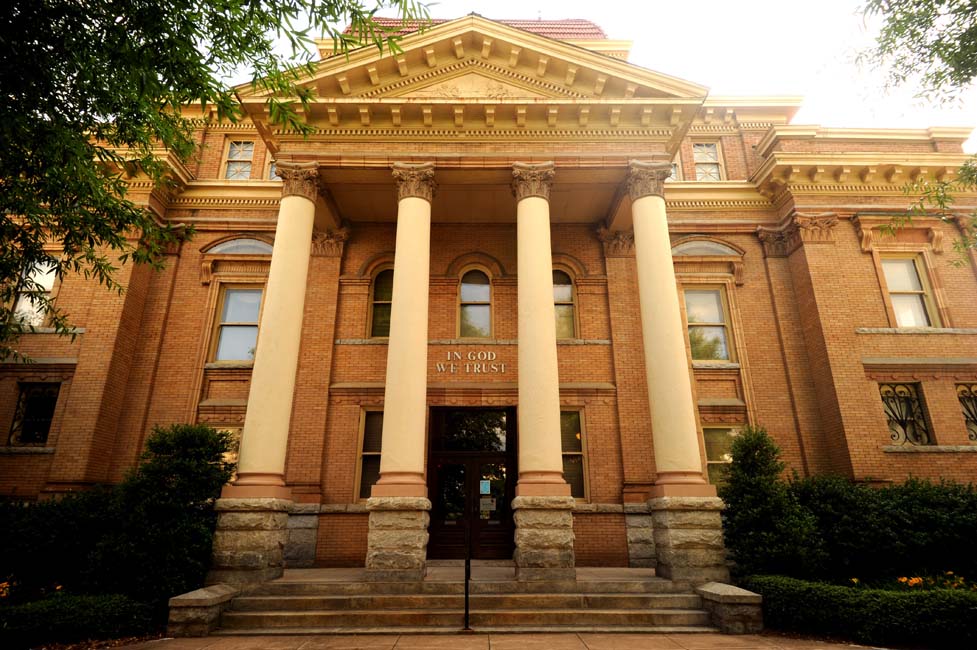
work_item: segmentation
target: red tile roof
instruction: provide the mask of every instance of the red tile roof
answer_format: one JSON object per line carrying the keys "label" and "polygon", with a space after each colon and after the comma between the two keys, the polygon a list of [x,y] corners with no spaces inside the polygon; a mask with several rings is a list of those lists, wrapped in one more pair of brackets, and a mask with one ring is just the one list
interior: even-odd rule
{"label": "red tile roof", "polygon": [[[576,39],[603,40],[608,37],[599,26],[589,20],[581,19],[546,20],[514,20],[502,19],[495,22],[557,40]],[[418,30],[422,23],[418,21],[409,21],[404,23],[398,18],[375,17],[375,21],[383,27],[398,28],[395,34],[401,36]],[[430,26],[446,23],[450,19],[430,19]],[[349,33],[351,28],[347,27],[344,33]]]}

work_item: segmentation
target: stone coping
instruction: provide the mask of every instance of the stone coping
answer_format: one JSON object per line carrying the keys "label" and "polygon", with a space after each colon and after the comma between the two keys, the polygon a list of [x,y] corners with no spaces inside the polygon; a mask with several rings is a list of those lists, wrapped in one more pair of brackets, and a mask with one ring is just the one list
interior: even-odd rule
{"label": "stone coping", "polygon": [[889,328],[859,327],[854,331],[858,334],[903,334],[916,335],[920,334],[927,335],[935,334],[954,335],[970,335],[977,334],[977,328],[947,328],[925,327],[905,327]]}
{"label": "stone coping", "polygon": [[725,505],[723,501],[717,497],[659,497],[648,500],[648,504],[649,510],[653,511],[666,510],[683,511],[696,510],[711,510],[720,511],[724,509]]}
{"label": "stone coping", "polygon": [[183,594],[170,598],[168,603],[171,608],[190,607],[208,607],[228,602],[233,598],[240,593],[240,589],[230,585],[221,583],[205,587]]}
{"label": "stone coping", "polygon": [[977,445],[886,445],[881,448],[887,453],[977,453]]}
{"label": "stone coping", "polygon": [[55,447],[44,447],[40,446],[36,447],[32,446],[12,446],[10,447],[0,447],[0,455],[50,455],[55,453]]}
{"label": "stone coping", "polygon": [[713,601],[723,604],[762,604],[762,595],[729,584],[717,582],[709,582],[695,588],[695,592],[705,600]]}

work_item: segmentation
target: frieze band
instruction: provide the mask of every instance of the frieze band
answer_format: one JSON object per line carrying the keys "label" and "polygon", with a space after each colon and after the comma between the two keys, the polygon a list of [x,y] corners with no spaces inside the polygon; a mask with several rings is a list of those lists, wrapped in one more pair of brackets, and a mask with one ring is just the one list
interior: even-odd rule
{"label": "frieze band", "polygon": [[436,182],[434,176],[434,164],[430,162],[417,164],[397,162],[392,165],[392,174],[398,186],[398,201],[407,198],[420,198],[432,203],[436,188]]}
{"label": "frieze band", "polygon": [[518,162],[513,164],[513,171],[512,192],[518,201],[531,197],[538,197],[549,201],[550,188],[555,172],[554,164],[550,162],[531,164]]}
{"label": "frieze band", "polygon": [[293,163],[279,162],[276,167],[276,174],[283,180],[282,197],[295,196],[300,196],[314,202],[317,197],[319,185],[318,163],[314,162],[300,163]]}
{"label": "frieze band", "polygon": [[665,181],[671,174],[671,164],[666,162],[646,162],[633,160],[629,162],[629,168],[627,184],[630,199],[634,201],[647,196],[658,196],[664,198],[663,190]]}

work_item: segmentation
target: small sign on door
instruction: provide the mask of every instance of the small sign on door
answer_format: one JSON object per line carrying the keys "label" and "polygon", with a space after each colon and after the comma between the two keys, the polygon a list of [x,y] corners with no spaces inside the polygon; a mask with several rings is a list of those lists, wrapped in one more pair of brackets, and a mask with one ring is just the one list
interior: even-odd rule
{"label": "small sign on door", "polygon": [[480,498],[480,505],[479,509],[484,512],[487,511],[491,512],[496,510],[496,498]]}
{"label": "small sign on door", "polygon": [[487,495],[491,494],[491,480],[480,480],[480,489],[479,491],[480,495]]}

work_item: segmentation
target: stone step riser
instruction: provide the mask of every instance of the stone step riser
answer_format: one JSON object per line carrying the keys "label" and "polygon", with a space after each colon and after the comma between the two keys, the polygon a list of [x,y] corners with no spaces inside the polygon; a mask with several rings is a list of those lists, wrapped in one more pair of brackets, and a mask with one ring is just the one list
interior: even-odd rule
{"label": "stone step riser", "polygon": [[[460,612],[414,611],[325,612],[252,612],[226,612],[222,619],[222,628],[226,631],[262,628],[301,628],[334,627],[363,628],[413,626],[461,626],[463,616]],[[565,625],[586,626],[704,626],[709,624],[708,616],[704,611],[686,610],[649,610],[643,611],[621,610],[557,610],[509,611],[473,611],[471,615],[472,626],[495,627],[555,626]]]}
{"label": "stone step riser", "polygon": [[[668,609],[701,609],[701,599],[696,595],[646,594],[476,594],[471,597],[471,609]],[[463,595],[372,595],[368,596],[250,596],[235,598],[232,609],[238,611],[278,611],[420,609],[459,609],[464,607]]]}
{"label": "stone step riser", "polygon": [[[459,582],[390,583],[288,582],[263,584],[250,594],[256,596],[304,596],[399,594],[426,594],[437,595],[464,594],[464,584]],[[619,594],[651,594],[688,593],[688,591],[665,580],[650,581],[546,582],[521,582],[515,581],[493,582],[481,581],[471,583],[471,594],[559,593],[578,594],[610,593]]]}

